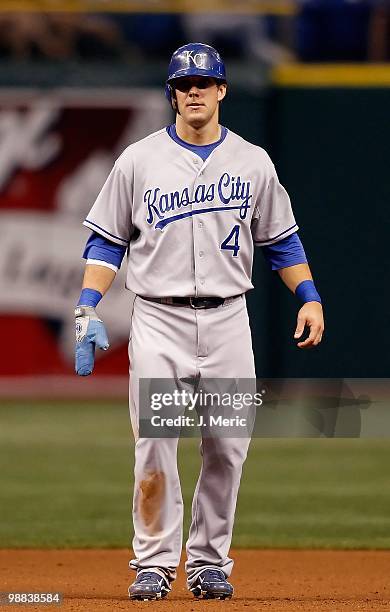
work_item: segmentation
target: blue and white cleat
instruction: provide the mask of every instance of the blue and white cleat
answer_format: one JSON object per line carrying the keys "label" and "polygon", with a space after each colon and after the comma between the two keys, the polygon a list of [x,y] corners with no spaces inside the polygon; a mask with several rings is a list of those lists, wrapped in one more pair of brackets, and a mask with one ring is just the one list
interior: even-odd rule
{"label": "blue and white cleat", "polygon": [[218,599],[222,600],[231,598],[234,590],[232,585],[227,580],[223,571],[218,569],[206,569],[198,575],[196,580],[190,589],[196,598],[211,599]]}
{"label": "blue and white cleat", "polygon": [[139,571],[135,581],[128,589],[130,599],[143,601],[152,600],[156,600],[164,598],[169,593],[170,589],[168,581],[159,574],[153,571]]}

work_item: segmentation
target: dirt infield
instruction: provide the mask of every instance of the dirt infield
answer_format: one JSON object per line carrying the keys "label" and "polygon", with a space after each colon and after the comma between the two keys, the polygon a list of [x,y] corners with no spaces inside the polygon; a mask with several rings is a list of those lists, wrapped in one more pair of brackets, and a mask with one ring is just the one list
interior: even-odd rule
{"label": "dirt infield", "polygon": [[30,605],[5,607],[4,609],[35,610],[85,611],[145,609],[154,610],[161,606],[162,612],[203,612],[206,608],[212,610],[220,609],[234,611],[327,611],[390,610],[390,551],[323,551],[239,550],[231,552],[236,564],[231,579],[235,587],[235,597],[230,601],[196,601],[186,590],[182,565],[172,591],[166,600],[157,603],[143,602],[130,602],[127,598],[127,587],[135,575],[126,568],[130,553],[125,550],[68,550],[62,551],[0,550],[0,591],[25,592],[61,592],[64,598],[62,606]]}

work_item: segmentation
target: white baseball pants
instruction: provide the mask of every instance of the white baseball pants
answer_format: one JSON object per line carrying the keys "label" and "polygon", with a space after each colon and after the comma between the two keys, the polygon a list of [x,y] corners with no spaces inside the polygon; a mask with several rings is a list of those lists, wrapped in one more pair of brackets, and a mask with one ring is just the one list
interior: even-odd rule
{"label": "white baseball pants", "polygon": [[[164,571],[171,581],[176,577],[176,569],[180,561],[182,542],[183,503],[177,464],[177,438],[139,438],[139,380],[145,378],[172,378],[179,389],[190,389],[192,380],[231,378],[255,380],[254,360],[245,297],[241,296],[217,308],[195,310],[185,306],[173,306],[150,302],[139,297],[135,299],[131,324],[129,348],[130,372],[130,414],[135,440],[135,473],[133,507],[134,536],[133,547],[135,558],[129,563],[132,569],[157,568]],[[186,547],[187,555],[186,569],[189,587],[200,572],[207,567],[218,567],[229,577],[234,563],[228,556],[231,542],[236,504],[242,469],[250,441],[249,437],[203,437],[200,447],[202,466],[192,502],[192,522]]]}

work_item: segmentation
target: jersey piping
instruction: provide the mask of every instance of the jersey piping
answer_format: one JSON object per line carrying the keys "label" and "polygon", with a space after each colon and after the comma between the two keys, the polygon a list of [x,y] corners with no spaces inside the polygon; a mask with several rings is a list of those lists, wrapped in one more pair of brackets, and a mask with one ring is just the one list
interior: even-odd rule
{"label": "jersey piping", "polygon": [[285,230],[276,236],[264,241],[258,241],[256,240],[253,242],[257,245],[259,245],[271,242],[276,240],[285,234],[289,231],[293,230],[295,228],[299,229],[296,223],[295,224]]}
{"label": "jersey piping", "polygon": [[129,244],[129,241],[120,237],[117,236],[109,232],[105,229],[97,224],[87,219],[84,222],[84,224],[88,224],[88,226],[93,226],[91,229],[97,228],[109,236],[110,236],[115,239],[125,243],[126,245]]}
{"label": "jersey piping", "polygon": [[180,146],[189,150],[200,157],[204,162],[216,148],[224,141],[228,132],[227,128],[221,125],[221,138],[216,142],[206,145],[195,145],[187,142],[181,139],[177,134],[176,127],[174,123],[166,128],[167,133],[174,142]]}

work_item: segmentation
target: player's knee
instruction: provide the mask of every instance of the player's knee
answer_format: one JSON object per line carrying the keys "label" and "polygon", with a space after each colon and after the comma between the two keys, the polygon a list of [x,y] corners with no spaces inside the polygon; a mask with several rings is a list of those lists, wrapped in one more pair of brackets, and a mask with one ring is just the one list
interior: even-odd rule
{"label": "player's knee", "polygon": [[229,439],[225,439],[224,444],[218,444],[208,449],[204,449],[204,459],[209,464],[211,463],[216,469],[226,471],[237,471],[238,468],[241,467],[245,460],[247,455],[248,445],[246,444],[234,444],[230,445],[225,442]]}

